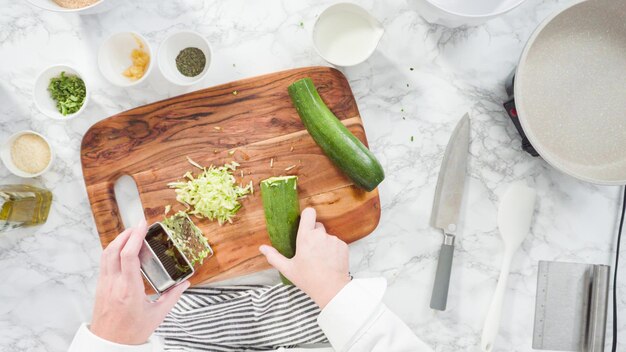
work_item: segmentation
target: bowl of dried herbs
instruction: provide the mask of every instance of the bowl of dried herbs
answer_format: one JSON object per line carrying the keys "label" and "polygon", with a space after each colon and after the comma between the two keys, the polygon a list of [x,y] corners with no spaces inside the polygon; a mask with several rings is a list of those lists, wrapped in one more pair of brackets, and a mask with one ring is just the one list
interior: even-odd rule
{"label": "bowl of dried herbs", "polygon": [[211,62],[211,48],[209,43],[206,38],[197,32],[187,31],[179,31],[168,36],[161,44],[158,50],[157,57],[157,61],[159,69],[165,78],[172,83],[181,86],[188,86],[199,82],[205,77]]}

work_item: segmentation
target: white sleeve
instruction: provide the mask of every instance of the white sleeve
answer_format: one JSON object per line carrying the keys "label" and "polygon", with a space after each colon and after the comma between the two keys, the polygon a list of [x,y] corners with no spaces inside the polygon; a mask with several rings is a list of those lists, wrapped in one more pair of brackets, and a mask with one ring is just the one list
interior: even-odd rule
{"label": "white sleeve", "polygon": [[361,351],[384,352],[413,352],[432,351],[432,349],[423,342],[394,314],[382,303],[382,298],[386,289],[386,279],[380,278],[376,279],[354,279],[340,291],[327,305],[322,311],[318,318],[318,322],[336,352],[354,352]]}
{"label": "white sleeve", "polygon": [[86,324],[82,324],[75,335],[73,340],[69,348],[68,352],[83,352],[87,351],[92,352],[153,352],[160,351],[160,346],[154,343],[150,340],[142,345],[125,345],[114,343],[96,336],[91,332]]}

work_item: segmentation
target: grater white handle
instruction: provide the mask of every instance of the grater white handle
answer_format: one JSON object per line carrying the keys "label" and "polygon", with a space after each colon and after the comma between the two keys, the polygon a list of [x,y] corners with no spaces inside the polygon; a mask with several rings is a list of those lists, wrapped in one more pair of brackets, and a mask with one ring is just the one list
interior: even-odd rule
{"label": "grater white handle", "polygon": [[501,317],[501,313],[504,294],[506,290],[508,276],[513,255],[514,252],[506,251],[504,255],[502,266],[496,289],[493,296],[492,301],[487,314],[483,329],[481,341],[481,350],[485,352],[489,352],[493,350],[495,340],[497,336],[499,329]]}

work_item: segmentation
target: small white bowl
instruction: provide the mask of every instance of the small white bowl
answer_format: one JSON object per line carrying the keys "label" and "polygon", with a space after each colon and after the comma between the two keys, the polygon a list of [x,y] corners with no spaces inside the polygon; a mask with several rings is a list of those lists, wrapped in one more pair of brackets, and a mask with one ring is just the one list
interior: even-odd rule
{"label": "small white bowl", "polygon": [[[169,35],[161,44],[158,50],[157,57],[157,61],[159,69],[166,79],[172,83],[181,86],[188,86],[197,83],[205,77],[211,63],[212,53],[210,45],[206,38],[197,32],[189,31],[181,31]],[[200,49],[204,54],[206,58],[206,63],[203,71],[196,76],[192,77],[188,77],[180,73],[176,66],[176,58],[181,51],[189,47],[194,47]]]}
{"label": "small white bowl", "polygon": [[366,10],[359,6],[351,3],[338,3],[327,8],[320,14],[314,25],[313,32],[313,45],[320,56],[333,65],[346,67],[360,64],[372,55],[384,33],[384,29],[378,20],[369,14]]}
{"label": "small white bowl", "polygon": [[471,26],[478,25],[505,13],[515,8],[526,0],[483,0],[479,1],[465,0],[416,0],[416,4],[418,8],[420,15],[429,22],[442,25],[453,28],[466,25]]}
{"label": "small white bowl", "polygon": [[[112,35],[104,41],[99,50],[98,55],[98,64],[101,74],[112,84],[121,87],[129,87],[136,86],[144,82],[149,75],[154,64],[154,56],[151,47],[145,38],[139,34],[134,32],[121,32]],[[133,50],[139,47],[138,41],[143,44],[144,50],[148,52],[150,59],[148,66],[144,74],[140,79],[133,81],[123,75],[123,72],[132,65],[132,60],[131,55]]]}
{"label": "small white bowl", "polygon": [[[48,140],[42,135],[36,132],[29,130],[23,130],[25,131],[18,132],[9,137],[7,141],[0,146],[0,158],[9,171],[15,175],[20,177],[27,178],[31,178],[39,176],[43,174],[48,171],[53,163],[54,157],[54,153]],[[46,143],[50,151],[50,160],[47,166],[43,170],[39,172],[34,174],[28,173],[19,169],[14,163],[11,154],[11,148],[15,140],[19,137],[26,134],[33,134],[38,136],[42,138]]]}
{"label": "small white bowl", "polygon": [[[33,92],[34,100],[35,104],[40,111],[47,116],[55,120],[59,120],[64,121],[76,118],[79,115],[84,111],[88,103],[90,95],[90,90],[84,77],[79,71],[68,65],[54,65],[47,68],[41,72],[36,80]],[[65,72],[68,75],[74,75],[79,77],[85,82],[86,92],[86,96],[82,106],[77,112],[67,115],[62,115],[58,110],[56,106],[56,101],[52,98],[48,88],[51,78],[60,76],[61,72]]]}

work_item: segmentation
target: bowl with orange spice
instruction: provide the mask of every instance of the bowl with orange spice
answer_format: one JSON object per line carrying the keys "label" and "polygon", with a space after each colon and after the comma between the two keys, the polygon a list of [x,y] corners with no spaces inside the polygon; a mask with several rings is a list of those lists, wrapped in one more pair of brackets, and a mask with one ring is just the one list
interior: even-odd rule
{"label": "bowl with orange spice", "polygon": [[151,49],[146,39],[138,33],[132,32],[120,32],[113,35],[106,39],[99,49],[98,58],[98,64],[101,74],[111,83],[117,86],[124,87],[130,87],[135,86],[146,80],[152,70],[153,62]]}

